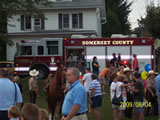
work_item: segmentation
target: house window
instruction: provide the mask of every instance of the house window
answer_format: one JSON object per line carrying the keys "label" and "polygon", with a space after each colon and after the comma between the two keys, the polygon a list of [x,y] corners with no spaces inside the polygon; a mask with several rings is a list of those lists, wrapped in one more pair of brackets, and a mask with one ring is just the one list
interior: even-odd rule
{"label": "house window", "polygon": [[31,16],[25,16],[25,27],[24,25],[25,29],[31,29]]}
{"label": "house window", "polygon": [[47,41],[47,42],[48,55],[58,55],[59,51],[58,53],[58,41]]}
{"label": "house window", "polygon": [[59,29],[68,29],[69,27],[69,14],[59,14]]}
{"label": "house window", "polygon": [[27,16],[21,15],[21,30],[31,29],[31,16]]}
{"label": "house window", "polygon": [[39,18],[35,18],[34,21],[34,30],[40,30],[41,28],[41,20]]}
{"label": "house window", "polygon": [[63,20],[62,25],[63,23],[63,28],[69,28],[69,14],[63,14]]}
{"label": "house window", "polygon": [[44,29],[45,27],[45,20],[43,19],[35,18],[34,21],[34,27],[33,25],[31,21],[32,21],[32,20],[31,16],[27,16],[21,15],[21,30],[31,30],[33,26],[34,30]]}
{"label": "house window", "polygon": [[72,14],[72,28],[83,28],[83,24],[82,13],[78,13],[80,14]]}

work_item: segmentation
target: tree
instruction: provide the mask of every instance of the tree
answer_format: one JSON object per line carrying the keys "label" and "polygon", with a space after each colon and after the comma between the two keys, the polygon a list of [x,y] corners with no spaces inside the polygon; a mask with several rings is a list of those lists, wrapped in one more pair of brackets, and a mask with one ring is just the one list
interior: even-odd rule
{"label": "tree", "polygon": [[130,7],[131,6],[133,2],[128,2],[128,0],[107,0],[106,3],[106,7],[107,15],[106,13],[107,19],[107,23],[102,26],[102,29],[103,33],[102,33],[104,37],[109,37],[113,34],[129,34],[130,32],[130,28],[131,30],[130,24],[128,20],[129,13],[131,12]]}
{"label": "tree", "polygon": [[160,38],[160,31],[159,33],[160,29],[160,21],[159,23],[160,19],[160,8],[159,4],[158,6],[154,6],[156,5],[152,2],[154,1],[149,2],[151,3],[147,3],[146,10],[146,16],[143,18],[142,16],[140,20],[139,19],[139,24],[145,25],[144,26],[146,29],[147,27],[147,30],[151,33],[154,38]]}
{"label": "tree", "polygon": [[11,40],[8,39],[7,34],[7,21],[10,17],[11,19],[13,15],[20,14],[35,16],[35,15],[39,17],[44,17],[42,11],[36,7],[40,4],[46,6],[50,4],[51,3],[47,1],[49,0],[0,0],[0,51],[1,55],[0,56],[0,60],[5,60],[5,58],[6,54],[5,56],[6,50],[5,52],[6,46],[6,42],[8,45],[12,45],[13,44]]}

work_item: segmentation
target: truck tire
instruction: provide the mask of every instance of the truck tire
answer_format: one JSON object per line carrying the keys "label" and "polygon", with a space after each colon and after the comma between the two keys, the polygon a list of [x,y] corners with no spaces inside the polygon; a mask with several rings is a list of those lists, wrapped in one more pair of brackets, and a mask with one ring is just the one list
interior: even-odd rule
{"label": "truck tire", "polygon": [[41,66],[36,66],[31,69],[35,69],[39,71],[39,73],[37,77],[39,78],[37,79],[46,79],[47,78],[49,74],[49,70],[45,67]]}

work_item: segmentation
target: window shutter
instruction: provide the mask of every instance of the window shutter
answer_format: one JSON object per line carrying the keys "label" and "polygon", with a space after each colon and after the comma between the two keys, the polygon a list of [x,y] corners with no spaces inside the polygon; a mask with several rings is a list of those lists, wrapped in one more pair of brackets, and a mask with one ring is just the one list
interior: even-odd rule
{"label": "window shutter", "polygon": [[81,13],[79,13],[79,28],[83,28],[83,14]]}
{"label": "window shutter", "polygon": [[62,29],[62,14],[60,12],[59,17],[59,29]]}
{"label": "window shutter", "polygon": [[20,22],[21,26],[21,30],[24,30],[24,15],[19,16],[21,17],[21,24]]}
{"label": "window shutter", "polygon": [[45,19],[41,19],[41,29],[44,30],[45,28]]}

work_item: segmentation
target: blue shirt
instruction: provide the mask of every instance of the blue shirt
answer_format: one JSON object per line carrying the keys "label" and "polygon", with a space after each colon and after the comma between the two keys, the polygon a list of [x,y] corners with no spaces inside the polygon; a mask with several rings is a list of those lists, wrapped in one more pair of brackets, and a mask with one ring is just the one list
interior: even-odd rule
{"label": "blue shirt", "polygon": [[79,109],[78,113],[82,113],[86,112],[87,104],[87,96],[86,91],[82,84],[81,85],[80,80],[77,80],[77,81],[73,83],[73,84],[69,86],[69,90],[66,95],[65,98],[64,102],[63,103],[62,110],[62,114],[64,115],[68,115],[70,112],[74,104],[75,105],[80,105],[80,109]]}
{"label": "blue shirt", "polygon": [[92,81],[89,88],[89,92],[91,93],[91,89],[94,88],[95,88],[95,90],[93,96],[90,97],[94,97],[97,96],[102,95],[101,89],[101,85],[99,81],[96,79]]}
{"label": "blue shirt", "polygon": [[[7,78],[0,78],[0,110],[8,110],[8,108],[14,105],[15,105],[15,87],[13,82]],[[16,99],[16,103],[20,103],[22,102],[22,98],[20,90],[17,84],[15,84],[16,86],[17,95]]]}
{"label": "blue shirt", "polygon": [[155,79],[156,88],[156,92],[160,92],[160,74],[156,76]]}

